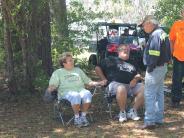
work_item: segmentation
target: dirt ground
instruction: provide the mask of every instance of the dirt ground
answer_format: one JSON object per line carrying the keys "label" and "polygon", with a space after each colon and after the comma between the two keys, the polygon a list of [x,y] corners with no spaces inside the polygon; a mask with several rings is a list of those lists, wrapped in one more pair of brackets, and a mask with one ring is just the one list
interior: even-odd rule
{"label": "dirt ground", "polygon": [[[184,103],[182,100],[182,105],[180,109],[174,109],[170,107],[169,108],[170,98],[169,94],[166,94],[165,99],[165,121],[164,125],[157,128],[153,130],[140,130],[135,127],[143,124],[143,120],[139,121],[135,121],[129,120],[126,122],[121,124],[116,120],[110,119],[109,115],[106,111],[105,107],[103,104],[103,94],[99,93],[100,91],[97,92],[93,98],[93,103],[91,108],[92,112],[91,114],[94,121],[90,125],[89,127],[81,128],[75,128],[72,124],[67,127],[63,127],[61,122],[55,119],[53,115],[53,103],[45,104],[42,100],[42,93],[38,92],[34,94],[20,94],[12,98],[2,85],[0,88],[0,138],[60,138],[67,137],[71,138],[76,137],[83,138],[121,138],[119,137],[126,138],[154,138],[158,137],[161,138],[180,138],[184,137]],[[170,80],[166,79],[166,85],[170,85]],[[116,106],[114,106],[113,110],[116,111],[115,114],[119,113],[116,109]]]}

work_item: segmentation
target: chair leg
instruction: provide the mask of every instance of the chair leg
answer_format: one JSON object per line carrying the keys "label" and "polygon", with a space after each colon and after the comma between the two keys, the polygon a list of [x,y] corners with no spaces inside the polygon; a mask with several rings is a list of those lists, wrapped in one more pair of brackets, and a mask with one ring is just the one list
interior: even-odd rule
{"label": "chair leg", "polygon": [[73,119],[74,121],[74,115],[66,124],[67,127],[71,122]]}
{"label": "chair leg", "polygon": [[61,116],[60,118],[61,115],[59,111],[59,108],[57,104],[55,104],[54,107],[54,119],[58,119],[59,118],[60,120]]}
{"label": "chair leg", "polygon": [[54,106],[54,117],[57,118],[58,116],[61,121],[63,126],[65,126],[64,120],[62,116],[62,114],[59,110],[59,106],[60,105],[56,104]]}
{"label": "chair leg", "polygon": [[65,116],[64,116],[66,113],[66,109],[68,112],[68,109],[71,109],[72,110],[70,103],[66,103],[69,101],[62,100],[60,101],[55,101],[54,106],[54,110],[53,108],[54,112],[54,116],[55,118],[59,118],[63,126],[68,126],[72,121],[73,119],[74,121],[74,117],[72,114],[72,118],[65,120]]}
{"label": "chair leg", "polygon": [[54,109],[53,107],[54,115],[54,119],[57,118],[58,110],[58,106],[55,102],[54,105]]}
{"label": "chair leg", "polygon": [[63,113],[59,112],[59,116],[61,120],[63,126],[65,126],[65,124],[64,120],[62,116],[62,114]]}
{"label": "chair leg", "polygon": [[109,112],[110,116],[111,119],[112,117],[112,104],[108,103]]}
{"label": "chair leg", "polygon": [[93,118],[91,114],[90,113],[88,114],[91,122],[93,122]]}

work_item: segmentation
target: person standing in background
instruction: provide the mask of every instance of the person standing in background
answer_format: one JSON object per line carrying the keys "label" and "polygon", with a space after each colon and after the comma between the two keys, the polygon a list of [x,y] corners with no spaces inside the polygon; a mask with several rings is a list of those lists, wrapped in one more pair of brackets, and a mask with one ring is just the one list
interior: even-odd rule
{"label": "person standing in background", "polygon": [[[145,32],[149,34],[149,38],[146,44],[144,52],[143,60],[145,65],[146,65],[145,84],[144,98],[145,100],[145,110],[144,125],[143,125],[138,128],[143,129],[151,129],[155,128],[157,124],[163,124],[164,114],[164,93],[163,88],[164,84],[164,80],[167,70],[167,63],[169,59],[168,58],[167,53],[169,53],[170,55],[170,49],[169,47],[169,52],[167,49],[167,47],[164,42],[167,40],[168,44],[169,43],[169,39],[165,37],[167,36],[165,32],[159,27],[159,23],[156,18],[152,15],[147,15],[144,19],[142,25],[143,28]],[[169,46],[170,47],[170,43]]]}
{"label": "person standing in background", "polygon": [[177,108],[180,106],[180,102],[182,97],[182,81],[184,74],[184,5],[181,11],[181,20],[175,21],[171,28],[169,35],[171,44],[171,50],[173,57],[173,70],[172,83],[172,87],[171,94],[172,92],[171,102],[171,106],[175,108]]}

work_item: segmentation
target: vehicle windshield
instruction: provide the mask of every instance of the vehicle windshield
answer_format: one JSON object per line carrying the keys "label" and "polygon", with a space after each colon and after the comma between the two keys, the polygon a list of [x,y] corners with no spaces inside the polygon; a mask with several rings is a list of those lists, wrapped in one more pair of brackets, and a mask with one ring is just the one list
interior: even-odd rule
{"label": "vehicle windshield", "polygon": [[127,44],[136,44],[134,45],[138,44],[135,42],[137,41],[135,36],[121,36],[120,43]]}

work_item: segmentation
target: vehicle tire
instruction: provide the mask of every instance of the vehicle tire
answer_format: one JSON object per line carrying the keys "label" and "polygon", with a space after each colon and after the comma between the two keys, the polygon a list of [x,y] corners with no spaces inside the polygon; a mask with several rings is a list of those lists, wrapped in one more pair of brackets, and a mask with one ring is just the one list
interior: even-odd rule
{"label": "vehicle tire", "polygon": [[88,63],[90,65],[97,65],[97,56],[95,54],[91,54],[93,55],[90,55]]}

